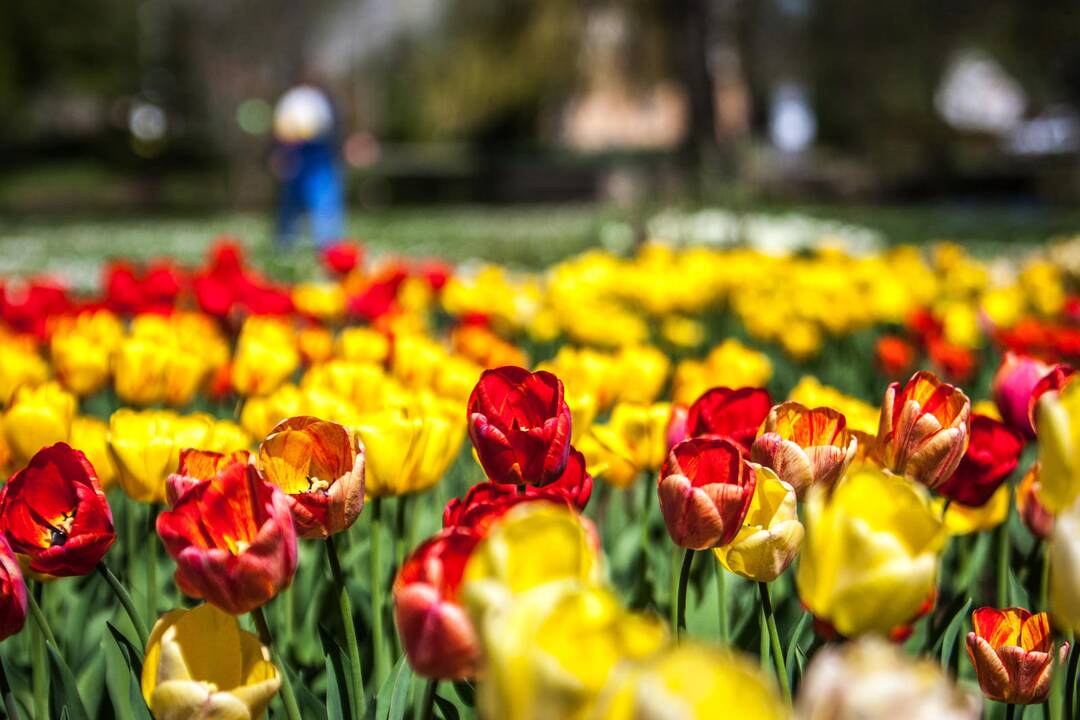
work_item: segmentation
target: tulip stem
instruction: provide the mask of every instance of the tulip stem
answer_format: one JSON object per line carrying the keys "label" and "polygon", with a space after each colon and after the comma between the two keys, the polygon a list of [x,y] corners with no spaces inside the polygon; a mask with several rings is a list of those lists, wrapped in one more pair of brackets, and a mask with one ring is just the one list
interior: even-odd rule
{"label": "tulip stem", "polygon": [[38,605],[43,588],[40,583],[35,583],[27,594],[31,612],[38,609],[34,616],[35,622],[31,629],[31,663],[34,718],[44,718],[48,716],[48,698],[45,639],[46,635],[43,626],[47,627]]}
{"label": "tulip stem", "polygon": [[373,498],[371,502],[370,559],[370,569],[372,621],[373,677],[374,687],[379,688],[385,675],[383,668],[383,598],[381,558],[381,498]]}
{"label": "tulip stem", "polygon": [[362,672],[351,603],[333,535],[329,535],[326,539],[327,554],[337,595],[340,614],[344,629],[351,671],[351,681],[348,686],[349,698],[354,717],[359,717],[364,711],[364,689]]}
{"label": "tulip stem", "polygon": [[679,579],[677,601],[677,608],[676,639],[680,640],[686,629],[686,599],[689,577],[695,551],[688,548],[684,553]]}
{"label": "tulip stem", "polygon": [[1067,672],[1065,678],[1066,683],[1065,696],[1065,717],[1070,718],[1075,718],[1074,709],[1074,705],[1077,676],[1077,667],[1080,660],[1080,649],[1075,647],[1076,637],[1074,636],[1074,646],[1070,648],[1070,655]]}
{"label": "tulip stem", "polygon": [[998,528],[998,538],[999,542],[998,551],[996,608],[1009,608],[1009,587],[1008,583],[1009,563],[1010,541],[1008,531],[1008,517]]}
{"label": "tulip stem", "polygon": [[253,609],[250,614],[256,626],[260,642],[269,649],[281,675],[280,693],[288,720],[301,720],[302,717],[299,710],[289,675],[286,669],[284,660],[273,644],[273,637],[265,616],[263,606]]}
{"label": "tulip stem", "polygon": [[0,693],[2,693],[4,706],[9,720],[19,720],[20,716],[2,661],[0,661]]}
{"label": "tulip stem", "polygon": [[1015,704],[1010,703],[1006,705],[1005,720],[1014,720],[1016,708]]}
{"label": "tulip stem", "polygon": [[97,565],[97,570],[108,583],[131,621],[138,636],[143,651],[148,647],[149,635],[146,624],[138,612],[129,593],[102,560]]}
{"label": "tulip stem", "polygon": [[1049,574],[1050,564],[1049,543],[1045,541],[1041,541],[1042,549],[1042,562],[1040,582],[1039,610],[1043,612],[1049,612],[1048,601]]}
{"label": "tulip stem", "polygon": [[773,658],[784,699],[789,705],[791,702],[791,694],[782,646],[777,628],[769,591],[768,584],[764,582],[759,582],[758,586],[761,599],[762,610],[765,617],[772,649]]}
{"label": "tulip stem", "polygon": [[146,541],[147,546],[146,559],[146,600],[147,618],[156,619],[157,615],[157,586],[156,575],[158,554],[157,546],[156,520],[158,513],[158,504],[150,504],[148,511]]}
{"label": "tulip stem", "polygon": [[716,580],[716,585],[718,600],[719,630],[721,642],[726,646],[729,641],[729,624],[728,601],[726,587],[725,568],[718,562],[715,562]]}
{"label": "tulip stem", "polygon": [[432,720],[437,689],[439,682],[438,678],[430,678],[426,684],[421,708],[420,720]]}
{"label": "tulip stem", "polygon": [[27,593],[28,605],[33,618],[42,635],[47,643],[53,645],[59,652],[59,646],[53,633],[42,611],[39,603],[41,590],[42,586],[38,585],[37,598],[34,593]]}

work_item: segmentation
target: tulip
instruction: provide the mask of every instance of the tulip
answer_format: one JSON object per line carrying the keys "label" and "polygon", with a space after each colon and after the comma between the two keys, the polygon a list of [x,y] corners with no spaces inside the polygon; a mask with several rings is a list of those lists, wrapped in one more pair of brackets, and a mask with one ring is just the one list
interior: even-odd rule
{"label": "tulip", "polygon": [[594,425],[590,432],[590,442],[595,444],[594,461],[596,473],[615,486],[621,488],[629,487],[642,471],[657,471],[668,454],[668,432],[671,414],[670,404],[664,403],[642,405],[627,403],[618,403],[614,408],[609,421],[606,425]]}
{"label": "tulip", "polygon": [[966,506],[975,507],[985,504],[1015,469],[1024,446],[1023,437],[1005,424],[984,415],[976,414],[971,417],[970,430],[970,439],[967,450],[953,475],[936,489],[940,494]]}
{"label": "tulip", "polygon": [[1038,383],[1050,370],[1050,366],[1036,359],[1007,351],[992,380],[992,397],[1005,423],[1011,428],[1030,440],[1036,436],[1028,411],[1033,391]]}
{"label": "tulip", "polygon": [[28,603],[26,586],[19,563],[8,542],[4,537],[0,535],[0,641],[16,634],[23,628],[27,615]]}
{"label": "tulip", "polygon": [[116,394],[121,400],[130,405],[145,406],[164,401],[165,391],[165,377],[167,358],[160,341],[147,337],[131,336],[121,341],[114,352],[112,359],[112,372]]}
{"label": "tulip", "polygon": [[924,489],[898,477],[866,465],[845,475],[830,494],[825,487],[813,487],[808,495],[805,511],[806,536],[797,575],[797,588],[803,604],[818,618],[829,622],[841,635],[852,636],[867,633],[886,634],[915,618],[935,587],[940,553],[947,537],[939,514],[932,510]]}
{"label": "tulip", "polygon": [[235,463],[248,464],[251,459],[251,454],[245,450],[230,453],[226,453],[190,448],[181,451],[177,472],[169,475],[166,482],[166,500],[172,507],[185,492],[205,480],[209,480],[226,468]]}
{"label": "tulip", "polygon": [[281,684],[279,672],[271,660],[270,652],[255,635],[241,629],[236,618],[210,605],[204,604],[189,610],[177,609],[167,613],[153,626],[142,667],[141,686],[143,697],[155,720],[257,720],[262,717]]}
{"label": "tulip", "polygon": [[111,415],[109,423],[109,449],[117,469],[119,484],[127,495],[138,502],[157,503],[166,500],[165,483],[167,476],[178,468],[180,451],[189,448],[202,448],[208,444],[212,436],[214,424],[211,416],[200,414],[180,416],[168,411],[138,411],[122,408]]}
{"label": "tulip", "polygon": [[27,466],[13,475],[0,491],[0,526],[14,553],[26,556],[32,571],[55,576],[82,576],[92,572],[115,540],[112,513],[94,470],[83,453],[63,443],[58,443],[37,452]]}
{"label": "tulip", "polygon": [[116,467],[108,450],[108,438],[109,432],[108,425],[98,418],[87,416],[78,416],[73,419],[69,439],[72,446],[82,451],[96,471],[100,483],[103,489],[107,490],[116,483],[117,475]]}
{"label": "tulip", "polygon": [[784,720],[790,715],[772,685],[754,666],[741,656],[695,644],[682,644],[668,649],[638,665],[624,664],[618,668],[600,697],[596,717],[606,720],[667,720],[674,717],[683,720],[707,720],[716,717],[718,708],[738,708],[738,716],[746,720]]}
{"label": "tulip", "polygon": [[1047,509],[1056,515],[1071,506],[1080,493],[1080,382],[1069,382],[1059,393],[1049,392],[1043,394],[1037,402],[1036,421],[1039,443],[1040,480],[1042,485],[1040,497]]}
{"label": "tulip", "polygon": [[1035,537],[1041,540],[1048,540],[1053,532],[1054,516],[1043,504],[1041,500],[1040,464],[1036,461],[1025,475],[1018,486],[1016,496],[1016,504],[1018,513],[1026,526]]}
{"label": "tulip", "polygon": [[546,371],[531,373],[522,368],[507,366],[483,372],[469,399],[468,406],[469,434],[481,464],[491,481],[503,483],[543,485],[559,477],[565,468],[569,452],[571,432],[571,413],[564,399],[563,385],[557,377]]}
{"label": "tulip", "polygon": [[0,408],[7,406],[14,396],[17,389],[24,386],[32,387],[44,383],[48,376],[48,365],[34,350],[32,345],[24,346],[13,341],[0,333]]}
{"label": "tulip", "polygon": [[235,462],[220,470],[214,477],[184,491],[172,508],[161,513],[157,519],[157,530],[167,551],[176,563],[175,580],[180,590],[190,596],[203,599],[232,614],[242,614],[260,607],[289,585],[297,565],[296,531],[287,497],[275,485],[264,481],[252,465]]}
{"label": "tulip", "polygon": [[729,571],[756,582],[771,582],[784,572],[794,559],[803,541],[804,529],[798,518],[796,494],[791,486],[778,478],[772,470],[755,464],[750,464],[757,478],[753,498],[741,527],[733,540],[713,550],[720,563]]}
{"label": "tulip", "polygon": [[331,271],[339,275],[346,275],[356,268],[363,260],[363,248],[358,243],[346,240],[341,240],[327,247],[322,253],[322,263]]}
{"label": "tulip", "polygon": [[[966,639],[967,650],[983,693],[989,700],[1011,704],[1040,704],[1046,701],[1050,690],[1055,661],[1054,643],[1046,613],[1033,614],[1024,608],[999,609],[984,607],[972,612],[973,632],[969,632]],[[1065,642],[1057,653],[1062,664],[1068,656],[1069,643]]]}
{"label": "tulip", "polygon": [[677,445],[671,450],[660,474],[658,492],[661,511],[670,536],[679,547],[697,550],[712,548],[731,542],[739,532],[754,495],[758,474],[752,465],[744,460],[739,446],[727,438],[711,436],[687,440]]}
{"label": "tulip", "polygon": [[292,509],[299,536],[305,538],[323,538],[347,529],[355,522],[364,505],[364,450],[355,434],[340,425],[309,416],[299,416],[284,420],[276,426],[260,446],[257,463],[264,477],[284,492]]}
{"label": "tulip", "polygon": [[868,637],[849,643],[823,648],[813,659],[805,674],[795,709],[795,720],[862,720],[872,718],[876,720],[978,720],[981,716],[980,699],[958,688],[934,661],[910,657],[898,647],[878,638]]}
{"label": "tulip", "polygon": [[1046,393],[1056,397],[1071,380],[1076,371],[1072,366],[1060,364],[1052,367],[1049,372],[1038,381],[1031,393],[1028,405],[1028,418],[1033,427],[1036,427],[1036,418],[1039,401]]}
{"label": "tulip", "polygon": [[[880,413],[879,409],[854,397],[847,395],[832,387],[822,384],[814,375],[804,375],[789,394],[789,400],[797,402],[807,407],[830,407],[844,415],[847,429],[854,434],[861,433],[873,436],[877,432]],[[867,450],[860,438],[857,455]]]}
{"label": "tulip", "polygon": [[268,394],[286,382],[299,366],[300,360],[295,337],[290,327],[276,318],[255,316],[245,321],[238,338],[232,366],[232,384],[235,391],[244,397]]}
{"label": "tulip", "polygon": [[1051,620],[1056,628],[1065,633],[1080,633],[1080,541],[1080,498],[1073,505],[1055,517],[1049,549],[1049,608]]}
{"label": "tulip", "polygon": [[856,438],[847,430],[845,416],[830,408],[821,407],[811,410],[796,402],[786,402],[773,407],[766,418],[760,435],[754,442],[749,455],[753,461],[770,468],[801,497],[812,484],[818,483],[832,487],[848,468],[855,456],[858,445]]}
{"label": "tulip", "polygon": [[101,389],[109,378],[111,346],[105,343],[102,338],[73,327],[54,332],[50,340],[50,356],[58,377],[65,388],[79,396],[85,397]]}
{"label": "tulip", "polygon": [[663,624],[654,618],[630,613],[620,607],[616,598],[607,590],[576,584],[550,583],[525,593],[502,612],[490,615],[480,627],[486,672],[478,690],[477,701],[481,716],[518,720],[592,717],[598,699],[619,663],[647,659],[664,645],[666,636]]}
{"label": "tulip", "polygon": [[707,391],[690,406],[686,425],[688,438],[706,435],[716,435],[729,438],[735,442],[748,454],[756,436],[772,405],[768,392],[760,388],[745,387],[737,389],[718,387]]}
{"label": "tulip", "polygon": [[13,401],[4,414],[2,420],[5,439],[12,455],[13,463],[17,466],[23,465],[42,448],[58,442],[67,442],[70,438],[71,427],[77,408],[77,399],[53,381],[36,387],[23,387],[16,392]]}
{"label": "tulip", "polygon": [[481,536],[473,532],[457,528],[444,530],[418,546],[405,561],[394,582],[393,589],[394,613],[403,648],[414,671],[421,677],[458,680],[475,676],[479,668],[479,642],[473,625],[457,598],[466,563]]}
{"label": "tulip", "polygon": [[930,372],[920,371],[913,376],[904,387],[895,382],[888,387],[881,411],[877,440],[881,461],[886,468],[935,489],[951,476],[960,462],[967,447],[970,409],[970,402],[964,393],[951,385],[945,384]]}
{"label": "tulip", "polygon": [[942,513],[947,532],[950,536],[965,535],[994,529],[998,527],[1006,520],[1010,506],[1010,488],[1003,483],[982,506],[968,506],[958,502],[952,502],[945,506],[946,500],[944,496],[933,498],[931,505],[937,512]]}
{"label": "tulip", "polygon": [[900,376],[906,372],[912,367],[915,357],[915,349],[910,342],[901,337],[893,335],[883,335],[876,341],[875,352],[877,366],[886,377],[891,378]]}

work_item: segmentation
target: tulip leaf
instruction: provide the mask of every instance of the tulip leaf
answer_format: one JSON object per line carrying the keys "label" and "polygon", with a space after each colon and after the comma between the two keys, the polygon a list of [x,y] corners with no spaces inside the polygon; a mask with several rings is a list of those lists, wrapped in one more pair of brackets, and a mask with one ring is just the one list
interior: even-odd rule
{"label": "tulip leaf", "polygon": [[308,685],[292,667],[279,656],[276,663],[287,675],[292,685],[301,714],[303,718],[327,717],[326,709],[322,702],[313,694]]}
{"label": "tulip leaf", "polygon": [[973,603],[969,596],[960,609],[954,616],[947,627],[942,637],[941,653],[942,663],[942,667],[949,668],[953,652],[955,651],[957,643],[957,637],[967,618],[968,611]]}
{"label": "tulip leaf", "polygon": [[110,695],[114,709],[117,713],[133,720],[150,720],[151,716],[141,692],[142,655],[128,639],[111,623],[107,623],[107,627],[123,659],[128,670],[126,697],[121,695],[122,689],[114,686],[118,682],[111,676],[106,676],[106,682],[109,687]]}
{"label": "tulip leaf", "polygon": [[88,715],[79,692],[75,678],[67,663],[51,643],[46,643],[50,662],[52,681],[50,685],[51,702],[53,707],[62,709],[62,713],[72,720],[88,720]]}
{"label": "tulip leaf", "polygon": [[460,720],[460,714],[456,706],[451,701],[436,695],[434,699],[437,708],[443,720]]}
{"label": "tulip leaf", "polygon": [[453,682],[454,690],[458,697],[466,706],[471,708],[475,707],[476,699],[475,685],[466,680],[462,680]]}
{"label": "tulip leaf", "polygon": [[[958,615],[963,616],[971,605],[971,598],[961,595],[953,597],[940,615],[940,619],[934,625],[924,647],[929,647],[932,654],[940,654],[945,632]],[[915,648],[916,652],[921,648]]]}
{"label": "tulip leaf", "polygon": [[785,660],[785,665],[792,677],[789,680],[793,679],[796,673],[796,668],[793,661],[797,651],[801,652],[800,640],[806,629],[809,626],[812,616],[810,612],[804,612],[793,631],[787,643],[787,648]]}
{"label": "tulip leaf", "polygon": [[406,661],[404,654],[397,662],[380,689],[376,702],[376,720],[402,720],[409,711],[408,695],[412,679],[412,672]]}
{"label": "tulip leaf", "polygon": [[1028,608],[1032,606],[1028,590],[1022,584],[1013,570],[1009,569],[1008,575],[1009,585],[1009,601],[1008,605],[1012,606]]}
{"label": "tulip leaf", "polygon": [[318,630],[324,652],[324,660],[327,674],[326,683],[326,705],[328,717],[352,717],[348,686],[350,674],[350,670],[347,657],[341,647],[330,635],[321,623]]}

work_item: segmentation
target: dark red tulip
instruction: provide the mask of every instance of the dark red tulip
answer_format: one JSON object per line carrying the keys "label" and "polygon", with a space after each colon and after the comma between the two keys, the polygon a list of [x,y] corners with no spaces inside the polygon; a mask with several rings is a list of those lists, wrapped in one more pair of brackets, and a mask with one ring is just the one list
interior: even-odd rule
{"label": "dark red tulip", "polygon": [[716,387],[707,391],[690,406],[686,422],[686,437],[713,435],[729,438],[738,444],[745,453],[749,452],[758,431],[773,405],[768,392],[761,388],[746,387],[735,389],[724,387]]}
{"label": "dark red tulip", "polygon": [[565,401],[562,382],[554,375],[545,371],[532,373],[521,367],[505,366],[483,372],[468,401],[468,424],[470,436],[480,462],[490,480],[499,483],[522,485],[545,485],[559,479],[566,467],[570,451],[571,413]]}
{"label": "dark red tulip", "polygon": [[982,506],[989,500],[1017,465],[1025,441],[1020,434],[1003,423],[987,416],[975,414],[971,416],[968,448],[952,476],[936,489],[939,493],[961,504],[972,507]]}
{"label": "dark red tulip", "polygon": [[13,551],[27,558],[31,571],[55,576],[79,576],[91,573],[116,539],[111,511],[94,469],[83,453],[64,443],[58,443],[36,452],[26,467],[15,473],[0,491],[0,526]]}
{"label": "dark red tulip", "polygon": [[24,625],[27,614],[28,603],[26,585],[19,564],[6,539],[0,536],[0,641],[18,633]]}
{"label": "dark red tulip", "polygon": [[362,248],[358,243],[347,241],[339,241],[326,248],[322,254],[322,261],[327,269],[339,275],[347,275],[362,262],[363,253]]}

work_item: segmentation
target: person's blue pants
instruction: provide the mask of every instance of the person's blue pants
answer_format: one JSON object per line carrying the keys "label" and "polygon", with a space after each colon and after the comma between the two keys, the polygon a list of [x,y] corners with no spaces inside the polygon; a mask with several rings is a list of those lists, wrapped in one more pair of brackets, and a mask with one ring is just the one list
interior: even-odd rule
{"label": "person's blue pants", "polygon": [[323,248],[342,238],[344,234],[344,208],[342,184],[338,169],[330,158],[304,156],[300,154],[298,171],[284,182],[280,200],[278,224],[278,243],[283,246],[291,245],[298,235],[300,220],[306,213],[309,217],[311,231],[316,247]]}

